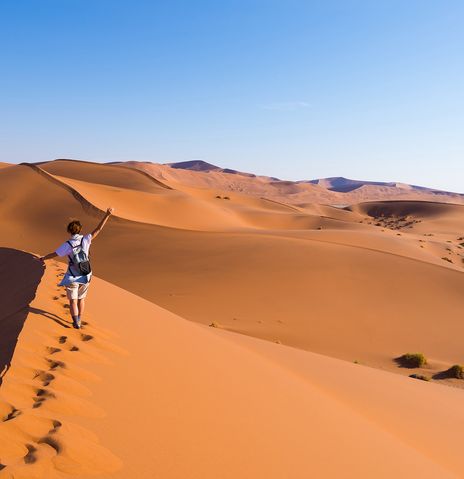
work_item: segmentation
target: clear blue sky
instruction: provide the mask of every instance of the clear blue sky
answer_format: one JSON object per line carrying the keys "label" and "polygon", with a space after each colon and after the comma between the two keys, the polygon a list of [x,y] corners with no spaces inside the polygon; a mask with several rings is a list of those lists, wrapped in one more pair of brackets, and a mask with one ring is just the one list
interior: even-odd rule
{"label": "clear blue sky", "polygon": [[200,159],[223,166],[290,179],[343,176],[361,179],[402,181],[464,192],[464,2],[460,0],[300,0],[133,1],[105,0],[1,0],[0,5],[0,162],[39,161],[62,157],[99,161],[132,160],[167,162]]}

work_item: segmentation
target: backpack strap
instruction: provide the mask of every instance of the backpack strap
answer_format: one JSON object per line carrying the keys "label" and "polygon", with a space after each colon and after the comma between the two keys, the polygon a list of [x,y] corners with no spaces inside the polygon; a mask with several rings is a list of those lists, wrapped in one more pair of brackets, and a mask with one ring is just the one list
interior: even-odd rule
{"label": "backpack strap", "polygon": [[65,241],[71,246],[72,250],[75,248],[80,247],[82,250],[82,245],[83,239],[84,237],[82,236],[80,240],[80,243],[77,245],[73,246],[73,244],[69,241]]}
{"label": "backpack strap", "polygon": [[[79,247],[77,246],[81,246],[82,242],[82,239],[80,245],[73,246],[71,242],[69,241],[66,242],[70,245],[70,246],[72,250],[72,255],[73,253],[74,248]],[[74,264],[74,263],[71,256],[69,254],[68,256],[70,263]]]}

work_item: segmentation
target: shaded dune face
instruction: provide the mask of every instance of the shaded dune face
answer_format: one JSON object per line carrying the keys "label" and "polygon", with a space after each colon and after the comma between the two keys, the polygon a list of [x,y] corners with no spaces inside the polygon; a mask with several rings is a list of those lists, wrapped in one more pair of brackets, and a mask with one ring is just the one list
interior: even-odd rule
{"label": "shaded dune face", "polygon": [[29,304],[34,298],[44,270],[43,266],[30,254],[18,250],[7,248],[0,248],[0,277],[5,279],[1,285],[0,330],[0,385],[11,364],[12,359],[20,334],[29,311]]}
{"label": "shaded dune face", "polygon": [[449,214],[457,211],[464,215],[464,207],[456,205],[452,205],[443,203],[437,203],[425,201],[390,201],[388,202],[375,202],[361,203],[348,208],[348,210],[359,213],[368,215],[372,217],[387,216],[406,216],[411,215],[419,217],[431,217]]}

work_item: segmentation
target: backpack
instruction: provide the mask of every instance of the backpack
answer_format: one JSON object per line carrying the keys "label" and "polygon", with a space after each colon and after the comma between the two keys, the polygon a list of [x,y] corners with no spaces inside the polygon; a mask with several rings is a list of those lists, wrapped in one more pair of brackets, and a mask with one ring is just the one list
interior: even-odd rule
{"label": "backpack", "polygon": [[73,246],[71,242],[67,240],[67,243],[71,246],[72,250],[72,254],[68,256],[69,260],[69,269],[72,275],[74,275],[71,267],[73,266],[76,271],[77,269],[77,276],[83,275],[87,275],[91,273],[91,267],[90,262],[88,256],[82,247],[83,236],[78,246]]}

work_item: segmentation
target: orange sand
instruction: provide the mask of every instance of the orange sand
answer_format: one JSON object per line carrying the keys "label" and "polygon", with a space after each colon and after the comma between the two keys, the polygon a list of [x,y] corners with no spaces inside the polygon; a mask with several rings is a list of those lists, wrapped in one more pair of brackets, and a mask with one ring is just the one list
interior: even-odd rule
{"label": "orange sand", "polygon": [[[426,382],[403,377],[414,372],[431,376],[456,363],[464,363],[462,310],[463,306],[463,206],[425,201],[383,201],[353,204],[346,210],[317,204],[288,204],[275,196],[231,190],[191,179],[184,184],[178,169],[156,181],[150,176],[126,167],[59,160],[35,166],[13,165],[0,168],[0,191],[2,306],[0,314],[0,356],[3,373],[0,391],[0,478],[121,477],[210,478],[464,477],[460,447],[464,423],[462,379],[436,379]],[[92,248],[94,272],[83,331],[70,329],[69,311],[58,283],[64,264],[50,261],[45,272],[26,250],[45,255],[65,239],[64,228],[70,217],[79,217],[89,231],[111,203],[118,210]],[[429,363],[422,371],[399,368],[393,359],[406,351],[425,353]],[[238,176],[215,171],[201,174]]]}

